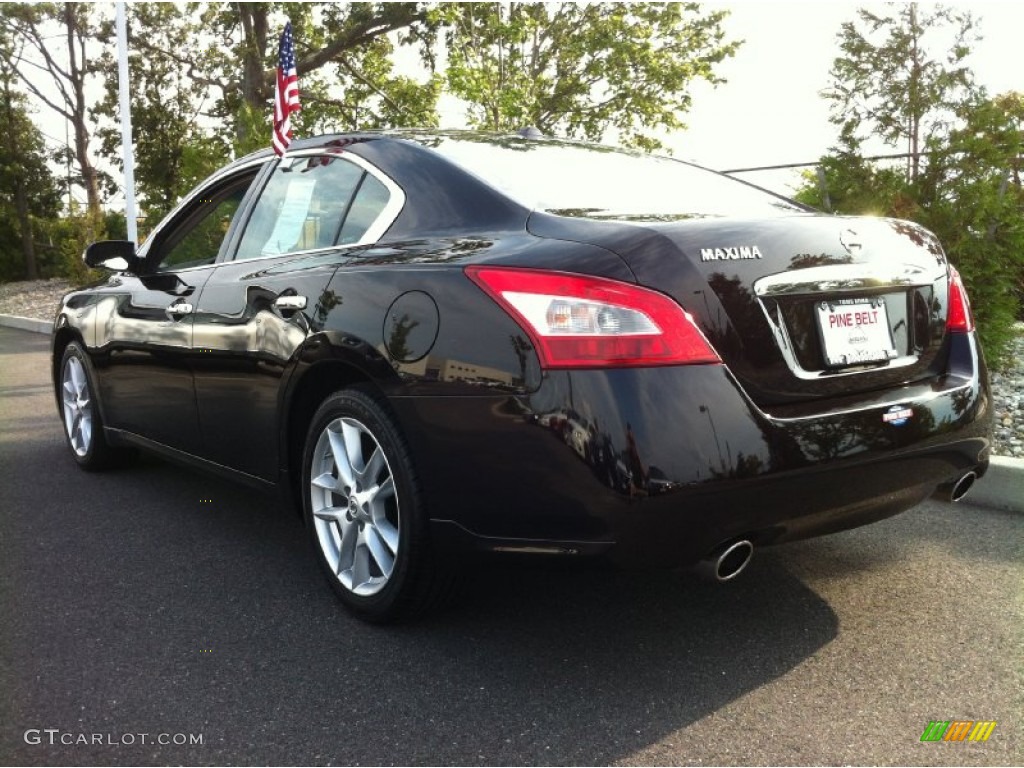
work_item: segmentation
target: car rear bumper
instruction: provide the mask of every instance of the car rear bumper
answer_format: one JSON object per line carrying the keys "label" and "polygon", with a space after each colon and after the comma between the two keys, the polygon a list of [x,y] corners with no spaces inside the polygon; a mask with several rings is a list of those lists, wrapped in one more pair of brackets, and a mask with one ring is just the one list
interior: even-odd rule
{"label": "car rear bumper", "polygon": [[899,388],[822,403],[787,406],[766,413],[752,404],[724,366],[691,366],[603,371],[550,371],[538,391],[526,396],[489,398],[396,397],[391,402],[405,427],[427,497],[435,534],[441,543],[455,548],[582,555],[604,553],[622,562],[657,565],[693,563],[722,543],[742,536],[762,545],[829,533],[871,522],[904,511],[969,471],[985,472],[990,444],[991,409],[987,378],[974,335],[953,335],[947,374]]}

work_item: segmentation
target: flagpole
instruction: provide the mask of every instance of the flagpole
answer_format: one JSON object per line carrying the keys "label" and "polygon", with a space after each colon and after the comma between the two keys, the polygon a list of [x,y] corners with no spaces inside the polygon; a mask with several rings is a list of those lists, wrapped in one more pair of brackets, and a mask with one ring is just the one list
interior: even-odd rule
{"label": "flagpole", "polygon": [[116,18],[118,53],[119,91],[119,107],[121,119],[121,131],[122,141],[126,208],[127,240],[137,244],[137,229],[134,172],[134,159],[129,91],[129,76],[127,46],[127,31],[125,2],[116,2]]}

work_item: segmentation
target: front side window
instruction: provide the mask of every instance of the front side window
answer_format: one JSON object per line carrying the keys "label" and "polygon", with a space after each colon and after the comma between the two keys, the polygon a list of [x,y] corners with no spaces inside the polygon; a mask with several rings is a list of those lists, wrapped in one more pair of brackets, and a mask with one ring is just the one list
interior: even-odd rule
{"label": "front side window", "polygon": [[284,159],[268,181],[251,215],[235,259],[246,259],[325,248],[358,242],[387,204],[389,192],[383,184],[355,163],[331,155]]}
{"label": "front side window", "polygon": [[255,175],[253,171],[213,191],[200,194],[193,203],[190,209],[161,236],[157,248],[159,253],[157,272],[175,271],[214,263],[236,214]]}

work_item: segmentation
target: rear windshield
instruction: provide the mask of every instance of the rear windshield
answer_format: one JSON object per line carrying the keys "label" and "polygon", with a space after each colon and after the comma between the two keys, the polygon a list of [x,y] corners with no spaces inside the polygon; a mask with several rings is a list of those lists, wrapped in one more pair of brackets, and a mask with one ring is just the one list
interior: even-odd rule
{"label": "rear windshield", "polygon": [[702,217],[741,216],[757,217],[806,210],[791,201],[756,187],[681,161],[598,146],[511,138],[481,137],[477,139],[444,137],[432,147],[438,152],[529,208],[561,215],[608,219],[667,220]]}

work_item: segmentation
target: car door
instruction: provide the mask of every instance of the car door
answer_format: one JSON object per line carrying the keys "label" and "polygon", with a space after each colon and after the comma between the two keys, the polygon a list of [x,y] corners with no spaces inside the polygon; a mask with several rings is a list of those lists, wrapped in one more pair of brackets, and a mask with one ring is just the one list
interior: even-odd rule
{"label": "car door", "polygon": [[204,441],[204,456],[212,461],[262,479],[277,480],[281,381],[297,349],[323,324],[317,310],[328,306],[332,299],[325,290],[338,267],[350,258],[350,247],[374,241],[399,213],[404,196],[398,187],[358,157],[309,150],[282,159],[268,177],[229,258],[218,265],[200,293],[195,317],[194,364],[197,408]]}
{"label": "car door", "polygon": [[215,260],[223,249],[259,167],[248,167],[199,189],[155,232],[139,254],[143,263],[136,273],[121,273],[99,299],[96,316],[96,367],[108,425],[182,451],[198,453],[201,443],[190,360],[195,302],[214,269]]}

